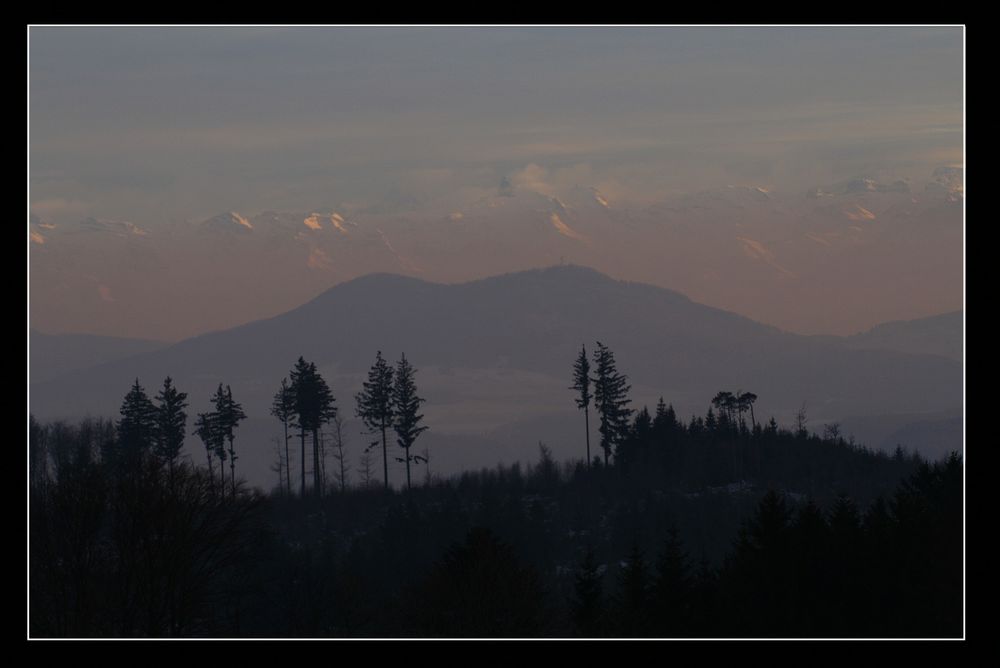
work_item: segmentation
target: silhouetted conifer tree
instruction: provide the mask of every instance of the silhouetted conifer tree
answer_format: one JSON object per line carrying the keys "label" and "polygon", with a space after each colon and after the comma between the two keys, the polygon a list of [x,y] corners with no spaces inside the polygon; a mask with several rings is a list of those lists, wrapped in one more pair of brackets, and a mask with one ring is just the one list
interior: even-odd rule
{"label": "silhouetted conifer tree", "polygon": [[828,575],[830,591],[836,594],[829,606],[829,634],[836,637],[850,637],[852,628],[858,636],[857,630],[863,628],[865,614],[855,615],[856,609],[863,606],[869,592],[862,588],[865,575],[862,559],[864,543],[860,515],[855,504],[848,497],[840,496],[830,511],[828,521],[830,541],[830,552],[827,556],[829,567]]}
{"label": "silhouetted conifer tree", "polygon": [[830,622],[829,608],[836,593],[829,588],[833,565],[829,562],[830,548],[828,529],[823,513],[811,499],[800,508],[789,535],[789,544],[788,562],[793,579],[789,584],[789,597],[793,602],[794,613],[789,618],[789,630],[800,636],[817,636],[826,632]]}
{"label": "silhouetted conifer tree", "polygon": [[319,373],[314,363],[307,363],[301,356],[291,372],[291,387],[294,393],[296,421],[300,430],[300,436],[302,463],[301,480],[301,493],[304,498],[306,492],[305,473],[305,434],[310,431],[313,436],[313,468],[314,490],[317,495],[322,494],[319,434],[321,427],[336,416],[335,400],[326,382]]}
{"label": "silhouetted conifer tree", "polygon": [[419,614],[414,614],[412,620],[418,633],[431,636],[462,637],[533,637],[543,634],[547,616],[544,604],[544,594],[536,570],[522,564],[510,547],[498,540],[489,529],[472,528],[462,543],[453,545],[441,561],[436,564],[419,589]]}
{"label": "silhouetted conifer tree", "polygon": [[722,635],[720,624],[721,619],[717,608],[718,586],[717,574],[711,567],[707,558],[704,554],[699,563],[699,567],[693,579],[690,625],[691,635],[695,637],[708,637]]}
{"label": "silhouetted conifer tree", "polygon": [[589,434],[589,405],[593,396],[590,391],[590,364],[586,354],[585,348],[582,344],[580,354],[574,363],[573,374],[573,385],[569,388],[575,390],[580,394],[575,399],[578,408],[582,408],[585,414],[586,456],[586,460],[589,466],[591,460]]}
{"label": "silhouetted conifer tree", "polygon": [[619,634],[624,637],[648,637],[650,633],[650,595],[651,583],[648,567],[638,541],[634,541],[631,552],[625,564],[620,570],[618,579],[617,616],[616,624]]}
{"label": "silhouetted conifer tree", "polygon": [[119,443],[124,453],[130,456],[144,452],[151,447],[156,437],[157,429],[157,409],[150,400],[136,378],[134,385],[124,398],[120,411],[122,417],[118,424]]}
{"label": "silhouetted conifer tree", "polygon": [[410,455],[410,449],[417,438],[428,427],[419,425],[424,416],[418,413],[420,405],[425,400],[418,396],[414,378],[416,370],[412,367],[403,353],[397,365],[392,391],[393,419],[393,427],[397,437],[397,444],[404,449],[407,475],[407,490],[411,487],[410,461],[415,458],[419,461],[421,457]]}
{"label": "silhouetted conifer tree", "polygon": [[687,556],[683,549],[675,527],[671,527],[657,562],[657,569],[652,591],[653,615],[656,622],[656,635],[674,637],[687,635],[689,631],[691,583]]}
{"label": "silhouetted conifer tree", "polygon": [[726,610],[735,626],[729,630],[732,635],[779,636],[788,634],[791,614],[794,609],[794,593],[792,583],[795,576],[790,551],[790,513],[783,495],[770,489],[761,500],[754,515],[740,531],[734,552],[727,561],[725,576],[726,588],[730,597]]}
{"label": "silhouetted conifer tree", "polygon": [[314,401],[309,423],[313,436],[314,476],[314,488],[317,496],[322,496],[324,463],[321,461],[321,447],[319,435],[323,425],[337,416],[334,397],[329,387],[316,368],[314,364],[310,364],[314,380]]}
{"label": "silhouetted conifer tree", "polygon": [[369,371],[368,380],[363,383],[363,390],[356,395],[357,405],[356,414],[364,423],[371,433],[380,432],[383,454],[384,488],[388,490],[388,475],[386,437],[386,430],[392,426],[394,411],[392,396],[393,388],[393,368],[381,357],[381,351],[377,351],[376,361]]}
{"label": "silhouetted conifer tree", "polygon": [[709,431],[714,433],[718,427],[718,423],[714,412],[712,408],[709,408],[704,421],[705,429]]}
{"label": "silhouetted conifer tree", "polygon": [[164,385],[157,397],[158,404],[156,413],[157,423],[157,438],[156,453],[162,460],[167,461],[171,484],[174,476],[174,468],[185,438],[187,416],[184,410],[187,406],[186,400],[188,394],[179,392],[173,386],[169,376],[164,380]]}
{"label": "silhouetted conifer tree", "polygon": [[756,423],[753,406],[757,399],[757,395],[751,392],[740,393],[738,399],[744,410],[748,410],[751,413],[752,425],[756,429]]}
{"label": "silhouetted conifer tree", "polygon": [[229,445],[228,456],[231,472],[231,491],[234,498],[236,493],[235,476],[235,462],[237,458],[234,446],[235,435],[233,431],[246,416],[242,409],[242,405],[234,401],[230,387],[227,385],[224,392],[221,382],[213,398],[215,418],[217,428],[224,439],[228,440]]}
{"label": "silhouetted conifer tree", "polygon": [[658,438],[664,438],[674,430],[677,426],[677,418],[673,406],[665,404],[661,396],[657,404],[655,415],[653,419],[653,428]]}
{"label": "silhouetted conifer tree", "polygon": [[712,400],[712,404],[718,411],[720,420],[731,426],[735,424],[732,416],[732,412],[736,406],[736,400],[731,392],[720,391]]}
{"label": "silhouetted conifer tree", "polygon": [[570,615],[578,635],[582,637],[600,637],[605,631],[605,611],[603,591],[603,578],[602,567],[597,564],[593,549],[589,545],[575,576],[574,597],[571,603]]}
{"label": "silhouetted conifer tree", "polygon": [[279,389],[272,400],[271,415],[275,416],[283,424],[284,438],[285,468],[286,486],[289,494],[291,494],[289,449],[288,444],[289,437],[288,430],[290,425],[294,427],[295,409],[295,389],[289,385],[287,380],[283,378]]}
{"label": "silhouetted conifer tree", "polygon": [[601,446],[604,452],[604,461],[606,466],[611,454],[627,435],[629,427],[629,419],[633,410],[626,408],[631,401],[628,396],[631,387],[627,382],[627,377],[618,372],[613,354],[603,343],[597,342],[598,349],[594,353],[595,376],[593,377],[595,406],[600,416]]}

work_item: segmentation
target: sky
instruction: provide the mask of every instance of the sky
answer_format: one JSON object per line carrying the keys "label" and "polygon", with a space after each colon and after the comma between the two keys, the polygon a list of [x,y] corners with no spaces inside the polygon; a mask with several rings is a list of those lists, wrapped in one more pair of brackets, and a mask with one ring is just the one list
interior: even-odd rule
{"label": "sky", "polygon": [[[43,331],[176,340],[288,311],[338,283],[371,271],[392,271],[448,283],[563,262],[589,265],[620,279],[649,282],[792,332],[850,335],[883,322],[953,312],[964,305],[964,33],[961,27],[367,27],[30,27],[29,32],[29,221],[31,325]],[[238,233],[224,241],[213,233],[225,228]]]}
{"label": "sky", "polygon": [[963,35],[960,28],[111,28],[41,27],[30,29],[30,179],[32,212],[57,221],[96,217],[160,220],[195,219],[223,211],[349,205],[387,209],[423,204],[458,205],[496,187],[501,178],[531,166],[578,175],[617,198],[651,202],[661,195],[739,182],[797,191],[865,173],[894,178],[925,178],[940,164],[962,164]]}

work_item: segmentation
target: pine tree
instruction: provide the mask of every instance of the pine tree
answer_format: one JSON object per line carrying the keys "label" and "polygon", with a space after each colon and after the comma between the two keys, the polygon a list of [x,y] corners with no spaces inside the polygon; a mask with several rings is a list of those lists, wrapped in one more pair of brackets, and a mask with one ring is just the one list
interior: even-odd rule
{"label": "pine tree", "polygon": [[283,425],[284,435],[285,469],[286,486],[289,494],[291,493],[288,439],[289,437],[288,430],[289,426],[294,427],[295,407],[295,396],[294,389],[288,385],[287,380],[283,378],[280,387],[273,400],[270,414],[279,419]]}
{"label": "pine tree", "polygon": [[751,392],[739,393],[738,400],[744,411],[749,411],[751,415],[752,425],[756,429],[756,422],[753,409],[753,405],[757,399],[757,395]]}
{"label": "pine tree", "polygon": [[363,390],[356,395],[357,404],[356,415],[361,419],[372,434],[380,431],[383,454],[384,488],[388,490],[388,475],[386,437],[386,430],[393,425],[393,368],[381,357],[381,351],[377,351],[376,361],[369,371],[368,380],[363,383]]}
{"label": "pine tree", "polygon": [[314,382],[314,396],[309,425],[313,435],[314,483],[314,488],[316,496],[322,496],[323,486],[323,465],[320,454],[321,447],[319,435],[323,425],[336,417],[337,413],[334,396],[326,382],[318,372],[315,364],[310,364],[310,369]]}
{"label": "pine tree", "polygon": [[392,404],[394,412],[394,419],[393,426],[397,436],[397,444],[404,449],[405,455],[407,475],[407,490],[411,488],[410,460],[415,459],[420,460],[420,456],[410,456],[410,449],[419,435],[429,427],[419,425],[424,416],[418,413],[420,404],[426,401],[417,395],[414,378],[416,370],[412,367],[406,358],[404,353],[398,363],[395,373],[395,378],[392,390]]}
{"label": "pine tree", "polygon": [[737,404],[736,399],[732,393],[721,391],[712,399],[712,403],[718,411],[720,425],[724,424],[732,427],[735,423],[732,413]]}
{"label": "pine tree", "polygon": [[301,479],[300,494],[304,499],[306,487],[306,476],[305,439],[308,429],[307,424],[311,410],[311,394],[314,381],[311,376],[311,368],[301,355],[290,373],[291,383],[291,393],[294,398],[294,410],[296,417],[295,425],[300,429],[301,460]]}
{"label": "pine tree", "polygon": [[617,621],[620,635],[626,637],[645,637],[649,635],[650,581],[648,568],[638,542],[636,540],[626,563],[619,573],[618,617]]}
{"label": "pine tree", "polygon": [[653,422],[653,427],[654,437],[657,441],[664,442],[672,438],[674,433],[678,426],[677,416],[672,405],[666,405],[661,396],[656,406],[656,410]]}
{"label": "pine tree", "polygon": [[228,458],[230,463],[231,481],[231,492],[234,499],[236,494],[235,477],[235,462],[237,458],[234,447],[234,428],[238,426],[239,422],[246,418],[241,405],[233,400],[231,389],[227,384],[224,392],[220,383],[214,399],[217,427],[221,436],[229,442]]}
{"label": "pine tree", "polygon": [[573,385],[569,388],[577,391],[580,395],[575,399],[578,409],[583,409],[585,414],[586,454],[588,467],[591,463],[589,432],[589,405],[593,396],[590,391],[590,364],[586,354],[585,348],[582,344],[580,354],[574,364],[573,375]]}
{"label": "pine tree", "polygon": [[321,427],[337,415],[334,397],[328,385],[319,373],[315,364],[306,362],[301,356],[291,372],[291,392],[294,397],[294,411],[300,434],[302,464],[301,473],[301,493],[304,498],[306,491],[305,460],[305,434],[311,431],[313,438],[313,468],[314,490],[317,495],[322,494],[322,468],[320,460],[320,447],[319,438]]}
{"label": "pine tree", "polygon": [[134,385],[125,397],[120,410],[122,417],[118,424],[119,442],[123,452],[130,457],[144,452],[151,447],[155,440],[157,432],[157,409],[150,400],[136,378]]}
{"label": "pine tree", "polygon": [[594,360],[596,375],[593,379],[595,404],[600,416],[601,446],[604,452],[604,462],[607,467],[610,455],[617,445],[622,442],[628,433],[629,421],[632,410],[626,407],[632,401],[627,397],[631,387],[627,382],[627,377],[617,371],[613,353],[602,342],[597,342],[598,349],[594,352]]}
{"label": "pine tree", "polygon": [[164,380],[164,385],[157,397],[158,405],[156,413],[157,421],[157,431],[156,454],[168,464],[171,486],[173,481],[175,464],[184,442],[187,416],[183,409],[187,407],[186,399],[188,394],[179,392],[173,386],[169,376]]}
{"label": "pine tree", "polygon": [[688,628],[691,583],[687,556],[683,549],[675,527],[671,527],[657,563],[657,570],[653,588],[653,605],[659,628],[656,629],[659,635],[673,636],[686,635]]}
{"label": "pine tree", "polygon": [[571,617],[578,633],[582,637],[598,637],[604,629],[604,610],[602,576],[602,569],[597,563],[593,549],[589,546],[576,574],[574,590],[575,597],[571,602]]}

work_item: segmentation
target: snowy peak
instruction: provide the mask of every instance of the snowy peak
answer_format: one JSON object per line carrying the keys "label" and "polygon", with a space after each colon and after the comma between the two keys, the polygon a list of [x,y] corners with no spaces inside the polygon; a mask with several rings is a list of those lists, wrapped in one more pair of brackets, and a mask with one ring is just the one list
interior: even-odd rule
{"label": "snowy peak", "polygon": [[752,201],[762,202],[771,200],[770,191],[766,188],[758,186],[740,185],[728,185],[727,189],[731,195],[740,198],[748,199]]}
{"label": "snowy peak", "polygon": [[582,210],[601,211],[607,211],[611,209],[611,205],[608,198],[603,195],[595,186],[583,186],[577,185],[572,188],[567,196],[570,202],[570,208],[574,208]]}
{"label": "snowy peak", "polygon": [[945,195],[949,201],[955,202],[960,201],[964,198],[964,168],[959,166],[950,165],[939,167],[933,172],[933,180],[926,185],[925,192],[930,194]]}
{"label": "snowy peak", "polygon": [[303,219],[303,224],[311,230],[320,231],[328,228],[345,235],[350,234],[346,226],[349,225],[354,225],[346,222],[343,216],[336,212],[326,213],[313,212]]}
{"label": "snowy peak", "polygon": [[236,212],[230,211],[213,217],[206,220],[200,224],[203,229],[222,232],[233,232],[243,234],[250,233],[254,228],[248,219]]}
{"label": "snowy peak", "polygon": [[857,176],[830,186],[821,187],[817,186],[806,193],[806,197],[814,199],[825,197],[866,194],[871,193],[909,193],[911,189],[909,183],[904,180],[896,180],[891,183],[884,183],[868,176]]}
{"label": "snowy peak", "polygon": [[29,217],[29,237],[30,243],[44,245],[46,241],[45,233],[56,228],[55,224],[45,223],[37,216],[32,213]]}
{"label": "snowy peak", "polygon": [[582,241],[584,237],[574,230],[561,219],[558,213],[552,212],[549,219],[554,228],[562,235],[569,238]]}
{"label": "snowy peak", "polygon": [[78,224],[78,228],[89,231],[108,233],[123,237],[134,236],[144,236],[148,235],[148,231],[128,221],[117,221],[98,219],[93,217],[89,217]]}
{"label": "snowy peak", "polygon": [[843,209],[844,216],[853,221],[871,221],[876,219],[876,215],[859,204],[856,203]]}

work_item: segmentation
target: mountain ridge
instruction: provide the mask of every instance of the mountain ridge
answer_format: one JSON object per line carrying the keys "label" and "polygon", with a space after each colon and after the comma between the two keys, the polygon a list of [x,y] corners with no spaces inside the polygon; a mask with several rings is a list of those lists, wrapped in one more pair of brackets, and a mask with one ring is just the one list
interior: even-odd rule
{"label": "mountain ridge", "polygon": [[[542,433],[558,457],[573,453],[579,426],[569,387],[572,363],[583,342],[590,352],[596,340],[610,346],[633,387],[634,406],[653,405],[660,395],[682,415],[702,414],[718,390],[749,390],[757,394],[760,420],[774,415],[788,425],[803,402],[808,403],[812,425],[865,415],[910,415],[893,430],[929,415],[948,417],[959,413],[962,401],[962,365],[942,357],[873,350],[856,350],[792,333],[693,301],[679,293],[640,283],[616,280],[589,267],[556,266],[451,285],[390,273],[364,276],[332,287],[297,308],[272,317],[193,337],[161,349],[79,370],[29,386],[32,413],[43,419],[88,415],[116,415],[123,396],[137,376],[152,396],[167,374],[189,398],[191,416],[204,408],[218,383],[229,384],[251,418],[242,437],[254,460],[268,461],[269,402],[299,355],[316,364],[329,382],[352,434],[353,399],[378,349],[390,360],[404,352],[418,370],[417,378],[431,429],[425,442],[433,449],[438,442],[458,460],[488,465],[532,451]],[[464,440],[472,450],[461,455],[455,447]],[[872,440],[885,438],[884,419]]]}

